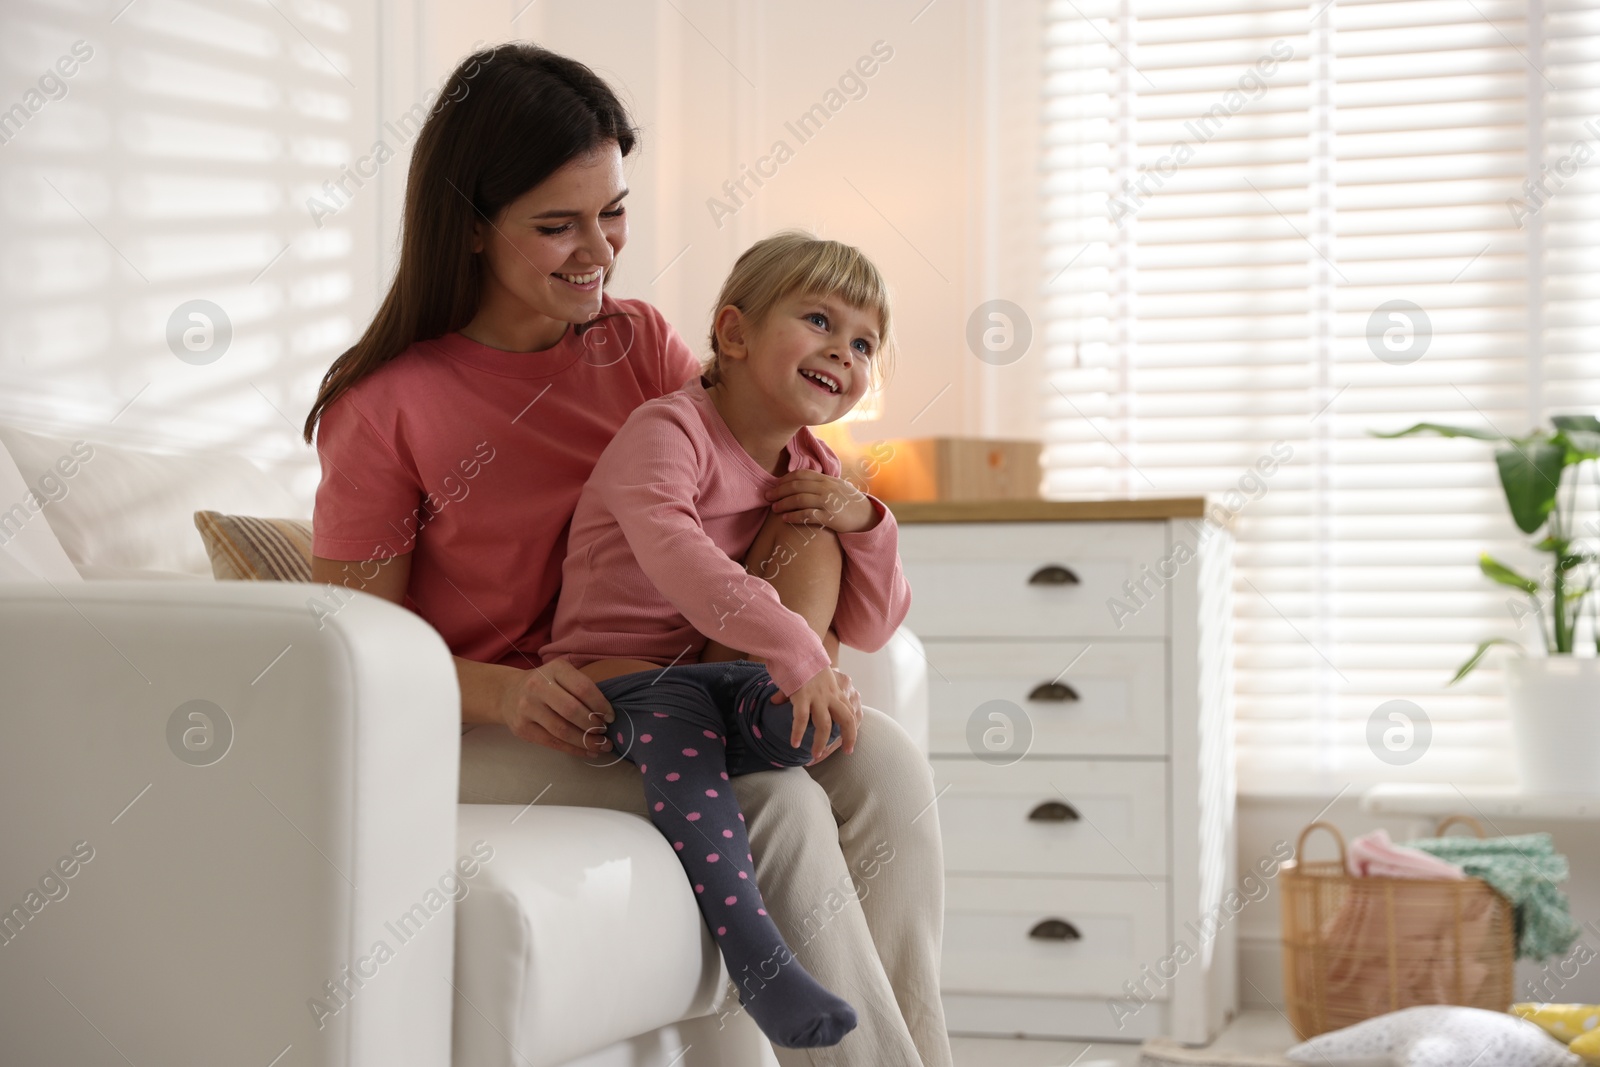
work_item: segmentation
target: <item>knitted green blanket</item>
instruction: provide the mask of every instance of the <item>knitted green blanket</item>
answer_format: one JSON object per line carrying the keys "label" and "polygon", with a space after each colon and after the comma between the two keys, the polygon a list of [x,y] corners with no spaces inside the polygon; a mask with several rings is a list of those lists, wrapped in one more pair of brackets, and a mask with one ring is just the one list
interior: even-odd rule
{"label": "knitted green blanket", "polygon": [[1567,857],[1555,851],[1548,832],[1483,839],[1458,835],[1412,841],[1405,844],[1461,866],[1467,875],[1481,878],[1513,904],[1519,932],[1517,958],[1542,959],[1567,952],[1581,931],[1571,918],[1566,894],[1555,884],[1567,879],[1569,872]]}

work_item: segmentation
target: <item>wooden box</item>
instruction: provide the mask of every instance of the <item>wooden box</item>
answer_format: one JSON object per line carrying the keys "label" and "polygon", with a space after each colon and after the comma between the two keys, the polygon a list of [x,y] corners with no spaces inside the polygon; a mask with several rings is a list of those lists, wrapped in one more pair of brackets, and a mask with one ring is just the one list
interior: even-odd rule
{"label": "wooden box", "polygon": [[869,491],[884,501],[949,502],[1040,499],[1041,479],[1041,443],[1034,441],[941,437],[913,439],[889,439],[870,446]]}

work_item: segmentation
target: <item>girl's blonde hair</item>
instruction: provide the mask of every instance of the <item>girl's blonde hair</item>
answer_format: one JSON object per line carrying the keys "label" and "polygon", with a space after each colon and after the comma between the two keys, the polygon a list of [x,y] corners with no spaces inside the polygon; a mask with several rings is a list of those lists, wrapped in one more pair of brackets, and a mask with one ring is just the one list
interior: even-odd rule
{"label": "girl's blonde hair", "polygon": [[891,332],[890,296],[879,269],[858,249],[840,242],[820,238],[801,230],[786,230],[757,241],[739,257],[725,281],[714,307],[709,340],[712,354],[701,370],[709,383],[714,384],[720,380],[721,351],[716,334],[716,319],[722,308],[731,305],[739,310],[752,328],[759,326],[778,303],[794,293],[835,297],[856,308],[877,313],[880,339],[876,352],[868,362],[873,389],[886,382],[894,348]]}

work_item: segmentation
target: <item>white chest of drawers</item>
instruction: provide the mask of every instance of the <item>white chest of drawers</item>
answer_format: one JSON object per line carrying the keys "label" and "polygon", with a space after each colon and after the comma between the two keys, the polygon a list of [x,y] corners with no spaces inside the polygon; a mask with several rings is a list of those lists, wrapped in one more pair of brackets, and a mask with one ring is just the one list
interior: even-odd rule
{"label": "white chest of drawers", "polygon": [[1236,1008],[1236,946],[1226,899],[1235,882],[1230,636],[1231,536],[1202,520],[1203,499],[893,505],[901,528],[900,553],[914,594],[908,624],[925,644],[930,680],[930,745],[945,850],[946,900],[942,987],[951,1032],[1130,1041],[1158,1035],[1198,1044],[1213,1038]]}

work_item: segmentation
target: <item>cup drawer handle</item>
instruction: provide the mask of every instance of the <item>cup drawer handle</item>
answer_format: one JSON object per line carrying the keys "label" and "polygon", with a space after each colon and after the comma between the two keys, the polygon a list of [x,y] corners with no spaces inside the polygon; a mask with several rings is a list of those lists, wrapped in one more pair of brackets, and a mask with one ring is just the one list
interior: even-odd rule
{"label": "cup drawer handle", "polygon": [[1056,703],[1075,702],[1081,700],[1078,692],[1069,685],[1061,682],[1049,682],[1038,685],[1031,690],[1027,699],[1033,702],[1052,702]]}
{"label": "cup drawer handle", "polygon": [[1077,821],[1080,817],[1079,813],[1069,804],[1058,801],[1052,800],[1038,804],[1028,815],[1028,819],[1032,821],[1051,822]]}
{"label": "cup drawer handle", "polygon": [[1069,941],[1081,940],[1081,934],[1073,924],[1064,920],[1052,918],[1040,921],[1029,932],[1029,937],[1042,940]]}
{"label": "cup drawer handle", "polygon": [[1051,564],[1038,568],[1027,581],[1032,585],[1075,585],[1080,584],[1080,579],[1070,568],[1057,564]]}

